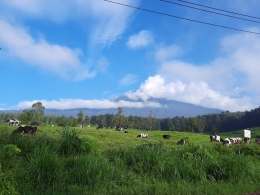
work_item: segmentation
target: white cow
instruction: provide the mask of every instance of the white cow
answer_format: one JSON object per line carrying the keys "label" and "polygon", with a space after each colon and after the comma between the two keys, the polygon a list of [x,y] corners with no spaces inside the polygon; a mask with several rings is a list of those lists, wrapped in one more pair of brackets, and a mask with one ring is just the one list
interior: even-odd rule
{"label": "white cow", "polygon": [[137,138],[148,138],[148,134],[140,133],[142,134],[137,135]]}

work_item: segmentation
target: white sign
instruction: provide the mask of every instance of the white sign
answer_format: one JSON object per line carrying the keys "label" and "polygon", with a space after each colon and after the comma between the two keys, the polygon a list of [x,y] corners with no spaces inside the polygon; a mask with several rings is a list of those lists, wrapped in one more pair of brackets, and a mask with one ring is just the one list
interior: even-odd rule
{"label": "white sign", "polygon": [[244,129],[244,137],[251,138],[251,130]]}

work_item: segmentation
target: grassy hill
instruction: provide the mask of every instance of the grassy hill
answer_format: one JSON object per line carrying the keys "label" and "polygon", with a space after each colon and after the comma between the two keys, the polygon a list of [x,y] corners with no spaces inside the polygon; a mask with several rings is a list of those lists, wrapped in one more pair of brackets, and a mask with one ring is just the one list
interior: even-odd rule
{"label": "grassy hill", "polygon": [[[67,128],[44,126],[38,128],[36,137],[28,135],[11,134],[18,127],[12,127],[2,123],[0,127],[0,195],[36,195],[88,195],[119,195],[123,194],[132,195],[199,195],[203,194],[212,195],[243,195],[260,189],[260,146],[253,143],[249,145],[243,144],[229,147],[225,147],[220,143],[210,143],[208,135],[182,132],[148,131],[143,132],[136,130],[128,130],[128,134],[112,129],[97,130],[93,127],[87,128]],[[243,137],[243,130],[241,130],[220,136],[236,136]],[[149,133],[149,139],[142,139],[135,137],[140,133]],[[189,142],[185,145],[177,145],[177,141],[185,137]],[[258,127],[252,131],[252,137],[257,137],[260,131]],[[162,139],[162,134],[170,134],[173,139],[167,140]],[[153,144],[146,147],[147,142]]]}
{"label": "grassy hill", "polygon": [[[116,131],[113,129],[105,129],[97,130],[95,126],[90,127],[86,127],[82,128],[76,127],[65,128],[66,129],[75,130],[79,138],[89,138],[95,142],[98,148],[103,149],[107,149],[118,148],[120,144],[122,148],[134,147],[141,144],[151,143],[156,144],[162,144],[166,147],[173,147],[177,146],[177,142],[182,138],[187,138],[190,144],[201,144],[206,145],[210,144],[209,134],[203,134],[186,132],[166,131],[143,131],[132,129],[128,129],[128,134],[125,134],[124,131]],[[43,125],[38,127],[37,136],[47,136],[47,137],[59,140],[63,132],[64,128],[60,127],[48,125]],[[244,133],[243,130],[238,130],[219,134],[222,138],[231,137],[244,137]],[[7,124],[0,123],[0,130],[2,131],[4,130],[10,133],[18,127],[12,127]],[[252,129],[251,133],[252,139],[256,138],[260,138],[260,126]],[[146,133],[150,136],[148,139],[144,139],[137,138],[137,135],[141,133]],[[172,138],[169,140],[164,140],[161,136],[165,134],[169,134]],[[31,137],[31,135],[23,135],[26,136]]]}

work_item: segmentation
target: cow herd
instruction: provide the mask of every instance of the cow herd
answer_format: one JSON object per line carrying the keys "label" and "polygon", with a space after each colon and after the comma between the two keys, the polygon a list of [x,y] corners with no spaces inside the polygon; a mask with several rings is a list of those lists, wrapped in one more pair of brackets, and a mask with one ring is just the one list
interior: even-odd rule
{"label": "cow herd", "polygon": [[[22,135],[25,134],[32,134],[32,136],[35,136],[37,130],[37,126],[41,125],[40,124],[36,122],[32,122],[31,125],[31,126],[20,125],[21,123],[22,122],[16,119],[10,119],[6,121],[10,126],[19,126],[15,131],[14,129],[13,133],[18,133]],[[210,135],[210,142],[222,142],[224,146],[229,146],[237,144],[242,144],[242,138],[238,137],[234,137],[222,139],[221,136],[217,135],[213,134],[215,135]],[[177,145],[183,145],[187,143],[187,138],[183,138],[177,142]],[[116,126],[115,129],[116,131],[120,131],[125,130],[124,132],[125,134],[126,132],[127,135],[128,131],[126,131],[127,128],[121,127]],[[149,137],[148,134],[147,134],[142,133],[137,135],[137,138],[147,138]],[[171,139],[171,135],[165,134],[166,135],[162,135],[162,138],[166,140],[167,140]],[[245,136],[244,141],[246,144],[250,144],[251,143],[251,139]],[[260,145],[260,139],[257,139],[255,140],[256,144]],[[96,128],[98,129],[102,129],[105,128],[101,125],[100,125]],[[64,125],[63,124],[59,124],[56,126],[60,127],[64,127]]]}
{"label": "cow herd", "polygon": [[[238,137],[234,137],[222,139],[219,135],[210,135],[210,142],[216,141],[217,142],[221,142],[224,144],[222,145],[229,146],[237,144],[242,144],[242,138]],[[251,143],[251,139],[247,137],[246,138],[245,136],[244,141],[246,144],[250,144]],[[260,145],[260,140],[256,140],[256,143]]]}

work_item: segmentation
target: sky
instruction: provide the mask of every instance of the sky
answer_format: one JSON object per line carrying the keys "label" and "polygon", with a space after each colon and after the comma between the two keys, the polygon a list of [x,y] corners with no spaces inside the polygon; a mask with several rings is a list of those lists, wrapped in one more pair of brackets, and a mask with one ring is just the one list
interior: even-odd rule
{"label": "sky", "polygon": [[[221,0],[190,0],[185,2],[178,0],[115,0],[111,1],[97,0],[1,0],[0,8],[0,110],[22,110],[31,108],[33,103],[40,101],[45,108],[56,109],[88,108],[149,107],[161,107],[157,103],[151,102],[150,98],[162,98],[190,103],[209,108],[215,108],[234,112],[241,111],[247,111],[259,107],[260,103],[260,0],[235,0],[231,1]],[[123,95],[135,100],[142,99],[142,102],[123,101],[116,102],[112,100]],[[225,12],[207,8],[208,7],[229,11]],[[212,12],[202,11],[191,7],[207,10]]]}

